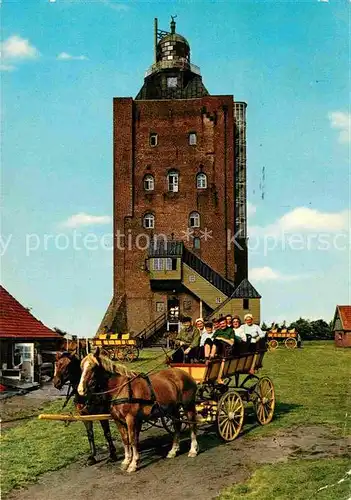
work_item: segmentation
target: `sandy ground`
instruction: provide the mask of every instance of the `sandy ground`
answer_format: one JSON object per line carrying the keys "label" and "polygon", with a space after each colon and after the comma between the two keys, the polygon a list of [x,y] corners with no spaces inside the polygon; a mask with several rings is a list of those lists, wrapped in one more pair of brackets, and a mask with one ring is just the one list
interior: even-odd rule
{"label": "sandy ground", "polygon": [[[170,438],[162,431],[150,431],[142,437],[141,443],[142,457],[139,471],[133,474],[120,471],[119,464],[111,464],[106,461],[106,452],[101,454],[100,460],[96,465],[89,467],[85,466],[83,460],[58,471],[45,474],[39,478],[38,482],[25,489],[13,491],[7,498],[12,500],[99,500],[106,498],[137,500],[165,500],[196,499],[209,500],[215,498],[220,490],[235,483],[244,481],[250,475],[250,466],[257,464],[284,462],[291,458],[304,459],[344,456],[351,453],[351,440],[331,437],[327,429],[317,426],[294,428],[287,432],[277,432],[275,436],[254,440],[245,439],[244,435],[231,443],[223,444],[212,434],[199,433],[200,454],[195,458],[187,458],[189,441],[184,438],[179,456],[171,460],[165,458],[170,446]],[[119,459],[123,451],[119,446]]]}

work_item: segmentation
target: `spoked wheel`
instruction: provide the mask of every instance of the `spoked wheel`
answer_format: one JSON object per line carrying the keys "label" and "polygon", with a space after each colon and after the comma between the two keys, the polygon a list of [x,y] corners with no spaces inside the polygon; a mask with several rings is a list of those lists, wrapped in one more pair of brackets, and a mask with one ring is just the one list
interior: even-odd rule
{"label": "spoked wheel", "polygon": [[241,430],[244,419],[244,405],[239,393],[233,390],[230,390],[221,397],[218,404],[217,415],[217,432],[220,438],[226,441],[232,441],[237,437]]}
{"label": "spoked wheel", "polygon": [[[166,415],[162,415],[160,418],[163,426],[164,428],[169,434],[174,435],[175,431],[174,425],[174,421],[170,416]],[[183,409],[180,409],[179,413],[180,413],[181,427],[180,431],[183,432],[186,430],[188,424],[182,420],[185,420],[185,414]]]}
{"label": "spoked wheel", "polygon": [[268,349],[270,350],[274,350],[278,348],[278,341],[273,339],[268,342]]}
{"label": "spoked wheel", "polygon": [[297,342],[295,338],[292,337],[285,340],[285,346],[290,349],[293,349],[297,347]]}
{"label": "spoked wheel", "polygon": [[103,348],[105,349],[101,349],[100,354],[103,354],[101,355],[111,358],[109,359],[113,359],[113,350],[107,349]]}
{"label": "spoked wheel", "polygon": [[271,380],[267,377],[263,377],[259,379],[252,395],[253,397],[254,408],[255,410],[258,422],[262,425],[268,424],[272,419],[274,414],[275,404],[275,392],[273,384]]}
{"label": "spoked wheel", "polygon": [[125,361],[125,349],[120,347],[115,349],[115,359],[116,359],[121,362]]}
{"label": "spoked wheel", "polygon": [[130,346],[124,349],[124,355],[125,359],[127,362],[131,362],[137,360],[139,356],[139,349],[135,346]]}

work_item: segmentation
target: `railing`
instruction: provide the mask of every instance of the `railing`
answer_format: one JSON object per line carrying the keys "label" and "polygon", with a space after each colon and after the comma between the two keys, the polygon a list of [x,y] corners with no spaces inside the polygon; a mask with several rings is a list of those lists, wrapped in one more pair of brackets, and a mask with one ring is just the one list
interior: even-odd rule
{"label": "railing", "polygon": [[227,303],[231,300],[232,297],[230,296],[228,297],[227,297],[225,301],[224,301],[215,308],[206,318],[208,321],[214,318],[215,316],[218,312],[220,310],[224,307],[225,307]]}
{"label": "railing", "polygon": [[166,324],[167,320],[166,313],[164,313],[155,320],[144,329],[134,336],[134,338],[138,338],[142,340],[146,340],[156,333],[160,328]]}
{"label": "railing", "polygon": [[205,279],[228,297],[232,295],[235,289],[234,285],[212,269],[209,265],[205,264],[201,259],[191,252],[188,249],[184,248],[183,253],[183,262],[190,267]]}

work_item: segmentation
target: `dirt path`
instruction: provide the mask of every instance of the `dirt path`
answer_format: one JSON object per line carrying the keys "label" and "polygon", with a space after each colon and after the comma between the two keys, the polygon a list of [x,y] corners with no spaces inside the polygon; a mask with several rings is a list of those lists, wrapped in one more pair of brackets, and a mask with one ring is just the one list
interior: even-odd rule
{"label": "dirt path", "polygon": [[275,436],[254,440],[247,440],[244,436],[228,444],[221,444],[214,435],[200,433],[199,440],[201,452],[198,457],[191,459],[187,457],[188,439],[182,442],[181,454],[171,461],[164,458],[169,448],[169,437],[158,435],[143,437],[141,444],[142,452],[141,469],[136,473],[130,474],[120,471],[119,464],[108,464],[104,458],[95,466],[87,467],[80,463],[76,463],[64,469],[41,476],[38,482],[24,490],[15,491],[6,498],[10,500],[100,500],[106,498],[137,500],[170,500],[193,499],[209,500],[215,498],[220,490],[235,483],[244,481],[249,475],[249,467],[256,463],[268,463],[285,462],[290,458],[319,458],[343,456],[351,452],[351,441],[344,438],[333,438],[326,428],[315,426],[291,429],[289,433],[277,432]]}

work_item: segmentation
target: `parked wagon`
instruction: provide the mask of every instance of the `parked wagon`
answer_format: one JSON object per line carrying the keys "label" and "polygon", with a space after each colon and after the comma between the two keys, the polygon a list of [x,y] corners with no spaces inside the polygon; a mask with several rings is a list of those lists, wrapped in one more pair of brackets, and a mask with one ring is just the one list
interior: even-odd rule
{"label": "parked wagon", "polygon": [[287,329],[285,328],[280,330],[276,329],[273,329],[267,332],[267,342],[269,350],[273,350],[277,349],[281,345],[285,345],[286,348],[293,349],[297,347],[298,343],[298,334],[295,329]]}
{"label": "parked wagon", "polygon": [[102,353],[107,356],[111,359],[120,361],[131,362],[137,360],[139,356],[139,346],[137,340],[130,338],[130,334],[119,334],[101,334],[97,337],[93,339],[93,345],[96,347],[100,347]]}

